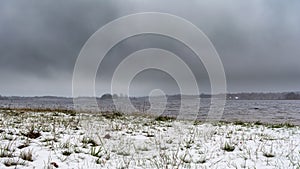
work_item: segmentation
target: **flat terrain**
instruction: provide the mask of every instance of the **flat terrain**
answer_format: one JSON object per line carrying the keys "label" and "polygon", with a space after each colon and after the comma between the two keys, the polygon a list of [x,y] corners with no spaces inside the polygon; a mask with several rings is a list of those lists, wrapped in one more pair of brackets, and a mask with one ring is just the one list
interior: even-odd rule
{"label": "flat terrain", "polygon": [[270,125],[258,123],[245,123],[241,122],[229,123],[220,122],[213,124],[200,123],[190,124],[184,121],[176,121],[166,118],[159,118],[155,119],[148,117],[136,115],[125,115],[120,113],[98,114],[76,114],[72,112],[37,112],[14,110],[0,110],[0,168],[43,168],[47,169],[52,168],[150,168],[205,168],[209,169],[214,168],[259,168],[263,169],[272,168],[300,168],[300,127],[287,124],[278,124]]}

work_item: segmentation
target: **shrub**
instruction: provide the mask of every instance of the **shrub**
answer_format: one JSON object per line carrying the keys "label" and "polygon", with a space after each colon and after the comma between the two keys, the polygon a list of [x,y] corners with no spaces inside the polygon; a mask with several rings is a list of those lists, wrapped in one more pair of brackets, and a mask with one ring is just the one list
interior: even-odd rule
{"label": "shrub", "polygon": [[33,124],[27,133],[22,133],[22,135],[32,139],[35,139],[41,136],[41,135],[40,131],[36,131],[34,126]]}
{"label": "shrub", "polygon": [[22,159],[26,161],[33,161],[33,155],[32,150],[27,150],[29,151],[25,151],[21,152],[20,157]]}
{"label": "shrub", "polygon": [[235,150],[235,146],[230,144],[227,142],[226,142],[222,148],[224,150],[228,152],[231,152]]}

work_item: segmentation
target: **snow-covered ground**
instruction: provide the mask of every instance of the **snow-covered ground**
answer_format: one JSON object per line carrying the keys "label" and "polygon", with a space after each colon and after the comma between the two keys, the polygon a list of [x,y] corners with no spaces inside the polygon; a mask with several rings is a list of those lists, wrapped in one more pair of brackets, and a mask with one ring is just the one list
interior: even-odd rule
{"label": "snow-covered ground", "polygon": [[223,123],[209,124],[203,123],[191,124],[187,122],[162,119],[159,120],[137,115],[130,115],[113,114],[104,116],[100,114],[80,114],[52,112],[25,112],[9,110],[0,110],[0,168],[46,168],[122,168],[196,168],[251,168],[260,168],[265,169],[270,168],[300,168],[300,133],[299,126],[281,125],[267,125],[244,123]]}

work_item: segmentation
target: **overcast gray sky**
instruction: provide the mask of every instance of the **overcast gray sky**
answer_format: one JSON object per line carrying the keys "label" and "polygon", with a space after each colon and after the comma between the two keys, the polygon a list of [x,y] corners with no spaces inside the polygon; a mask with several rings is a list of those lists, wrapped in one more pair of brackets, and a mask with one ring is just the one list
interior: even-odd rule
{"label": "overcast gray sky", "polygon": [[[165,0],[111,0],[95,1],[87,0],[83,1],[71,0],[58,1],[48,0],[26,0],[22,1],[10,0],[1,0],[0,5],[0,95],[20,95],[24,96],[47,95],[72,96],[72,75],[76,59],[82,47],[89,37],[102,26],[118,17],[139,12],[163,12],[173,14],[185,18],[197,26],[209,37],[219,54],[225,69],[229,92],[252,91],[300,91],[300,1],[296,0],[285,1],[279,0],[253,0],[249,1],[233,0],[194,0],[187,1]],[[135,51],[146,48],[155,47],[166,49],[176,53],[191,67],[197,78],[200,88],[200,92],[209,92],[210,90],[207,74],[201,62],[195,59],[192,52],[181,43],[169,38],[155,35],[146,35],[128,38],[117,45],[109,52],[100,66],[96,83],[97,95],[108,91],[110,78],[115,68],[126,56]],[[144,95],[153,88],[160,88],[169,93],[178,93],[178,88],[173,78],[164,73],[154,70],[150,70],[140,73],[133,81],[130,90],[133,95]]]}

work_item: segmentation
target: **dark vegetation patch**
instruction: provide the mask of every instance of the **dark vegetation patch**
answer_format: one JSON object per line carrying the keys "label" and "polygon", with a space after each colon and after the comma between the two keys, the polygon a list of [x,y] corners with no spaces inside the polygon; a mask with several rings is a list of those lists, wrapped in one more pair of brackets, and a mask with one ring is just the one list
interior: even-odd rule
{"label": "dark vegetation patch", "polygon": [[26,161],[28,161],[32,162],[33,160],[33,155],[32,150],[30,150],[26,152],[25,151],[21,152],[20,157],[22,159]]}
{"label": "dark vegetation patch", "polygon": [[117,111],[107,111],[105,112],[101,112],[101,115],[107,119],[115,119],[123,117],[125,114],[121,112]]}
{"label": "dark vegetation patch", "polygon": [[59,112],[64,113],[69,115],[74,116],[76,115],[76,111],[74,110],[69,109],[53,108],[11,108],[7,107],[5,108],[0,108],[0,110],[4,110],[5,111],[11,115],[19,116],[20,115],[26,112]]}
{"label": "dark vegetation patch", "polygon": [[229,152],[231,152],[235,150],[235,146],[234,145],[230,145],[230,144],[226,142],[224,146],[225,147],[222,147],[223,150]]}
{"label": "dark vegetation patch", "polygon": [[33,139],[35,139],[41,136],[41,132],[40,131],[36,131],[34,126],[32,126],[30,130],[26,133],[22,133],[23,136]]}
{"label": "dark vegetation patch", "polygon": [[18,159],[18,161],[11,159],[7,159],[9,160],[6,160],[2,163],[7,167],[21,165],[23,165],[24,167],[25,163],[26,162],[20,162]]}
{"label": "dark vegetation patch", "polygon": [[158,121],[172,121],[176,119],[175,117],[163,116],[158,116],[160,117],[156,117],[155,120]]}
{"label": "dark vegetation patch", "polygon": [[28,144],[23,144],[17,147],[18,149],[22,149],[28,147],[30,145]]}
{"label": "dark vegetation patch", "polygon": [[99,145],[94,139],[90,138],[83,137],[85,138],[82,139],[82,143],[85,144],[91,144],[92,147],[98,146]]}
{"label": "dark vegetation patch", "polygon": [[65,156],[69,156],[73,153],[72,152],[65,150],[67,151],[63,151],[62,154]]}

